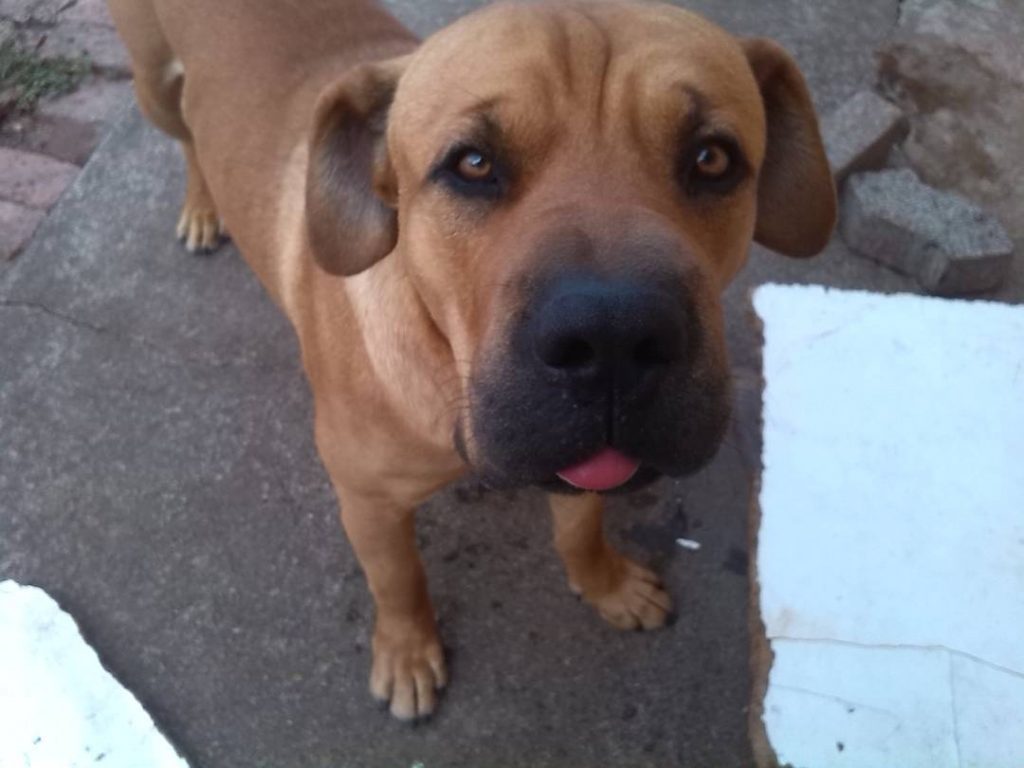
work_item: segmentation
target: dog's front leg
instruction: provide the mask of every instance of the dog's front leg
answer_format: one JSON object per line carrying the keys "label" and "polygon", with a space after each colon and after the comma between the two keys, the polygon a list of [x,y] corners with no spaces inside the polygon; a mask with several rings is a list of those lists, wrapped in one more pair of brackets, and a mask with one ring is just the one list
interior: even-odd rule
{"label": "dog's front leg", "polygon": [[342,522],[366,577],[376,605],[376,618],[372,644],[373,655],[370,688],[372,695],[380,701],[390,701],[390,712],[398,718],[407,720],[432,714],[436,704],[436,692],[446,684],[446,669],[424,571],[415,542],[414,511],[383,499],[342,492],[340,496]]}
{"label": "dog's front leg", "polygon": [[595,608],[606,621],[619,629],[653,629],[663,625],[671,608],[671,600],[661,587],[659,579],[654,573],[620,554],[607,542],[603,530],[603,500],[598,494],[589,493],[571,496],[554,494],[549,497],[553,516],[555,545],[567,572],[570,588]]}

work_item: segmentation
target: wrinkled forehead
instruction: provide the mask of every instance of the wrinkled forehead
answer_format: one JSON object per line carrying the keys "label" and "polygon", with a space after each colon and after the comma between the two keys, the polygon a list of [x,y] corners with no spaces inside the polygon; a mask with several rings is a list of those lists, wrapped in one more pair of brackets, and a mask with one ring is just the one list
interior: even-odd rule
{"label": "wrinkled forehead", "polygon": [[698,16],[666,4],[587,0],[577,3],[500,3],[471,14],[428,39],[414,57],[399,86],[392,112],[393,138],[401,142],[415,164],[430,162],[428,155],[459,134],[474,130],[484,121],[514,133],[518,141],[543,146],[568,133],[577,138],[600,135],[614,141],[622,131],[653,145],[676,138],[683,120],[694,117],[733,134],[752,162],[758,166],[764,154],[764,113],[757,85],[741,47],[730,34]]}

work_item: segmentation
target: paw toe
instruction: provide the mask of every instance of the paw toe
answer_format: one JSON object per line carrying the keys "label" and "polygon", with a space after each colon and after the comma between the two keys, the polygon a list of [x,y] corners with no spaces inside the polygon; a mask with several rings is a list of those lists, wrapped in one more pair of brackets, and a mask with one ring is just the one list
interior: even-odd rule
{"label": "paw toe", "polygon": [[413,646],[393,648],[380,647],[375,653],[370,680],[370,692],[377,701],[388,702],[391,714],[399,720],[410,721],[430,716],[437,708],[437,692],[445,686],[447,678],[443,656],[440,646],[433,643],[425,647]]}
{"label": "paw toe", "polygon": [[588,599],[598,610],[601,616],[613,626],[622,630],[631,630],[636,629],[653,630],[665,625],[672,609],[671,597],[662,589],[660,581],[652,571],[626,560],[620,583],[612,591],[598,597]]}
{"label": "paw toe", "polygon": [[197,210],[186,207],[182,212],[177,225],[176,232],[178,239],[183,242],[187,251],[191,253],[208,253],[216,249],[220,242],[220,223],[216,213],[208,210]]}

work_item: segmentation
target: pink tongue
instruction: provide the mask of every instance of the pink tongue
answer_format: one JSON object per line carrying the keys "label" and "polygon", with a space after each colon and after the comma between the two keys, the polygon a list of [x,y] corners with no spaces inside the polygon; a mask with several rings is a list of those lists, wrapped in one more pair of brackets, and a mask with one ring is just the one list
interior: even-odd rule
{"label": "pink tongue", "polygon": [[639,469],[640,463],[609,447],[587,460],[575,466],[565,469],[557,474],[560,478],[571,485],[580,489],[592,491],[607,491],[623,485],[631,479]]}

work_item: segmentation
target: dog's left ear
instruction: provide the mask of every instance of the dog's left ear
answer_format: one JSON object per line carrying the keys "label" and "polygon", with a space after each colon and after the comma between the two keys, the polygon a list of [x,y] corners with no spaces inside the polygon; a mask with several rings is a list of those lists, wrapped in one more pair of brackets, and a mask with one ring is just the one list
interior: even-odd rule
{"label": "dog's left ear", "polygon": [[835,187],[808,87],[795,61],[786,50],[773,41],[755,38],[741,41],[762,94],[767,122],[767,147],[758,187],[758,213],[754,239],[773,250],[794,257],[810,257],[826,248],[835,224],[837,211]]}
{"label": "dog's left ear", "polygon": [[306,184],[306,211],[309,242],[317,263],[330,274],[350,276],[365,270],[392,251],[397,241],[397,184],[387,147],[387,117],[397,85],[410,57],[404,57],[358,66],[324,91],[316,104]]}

